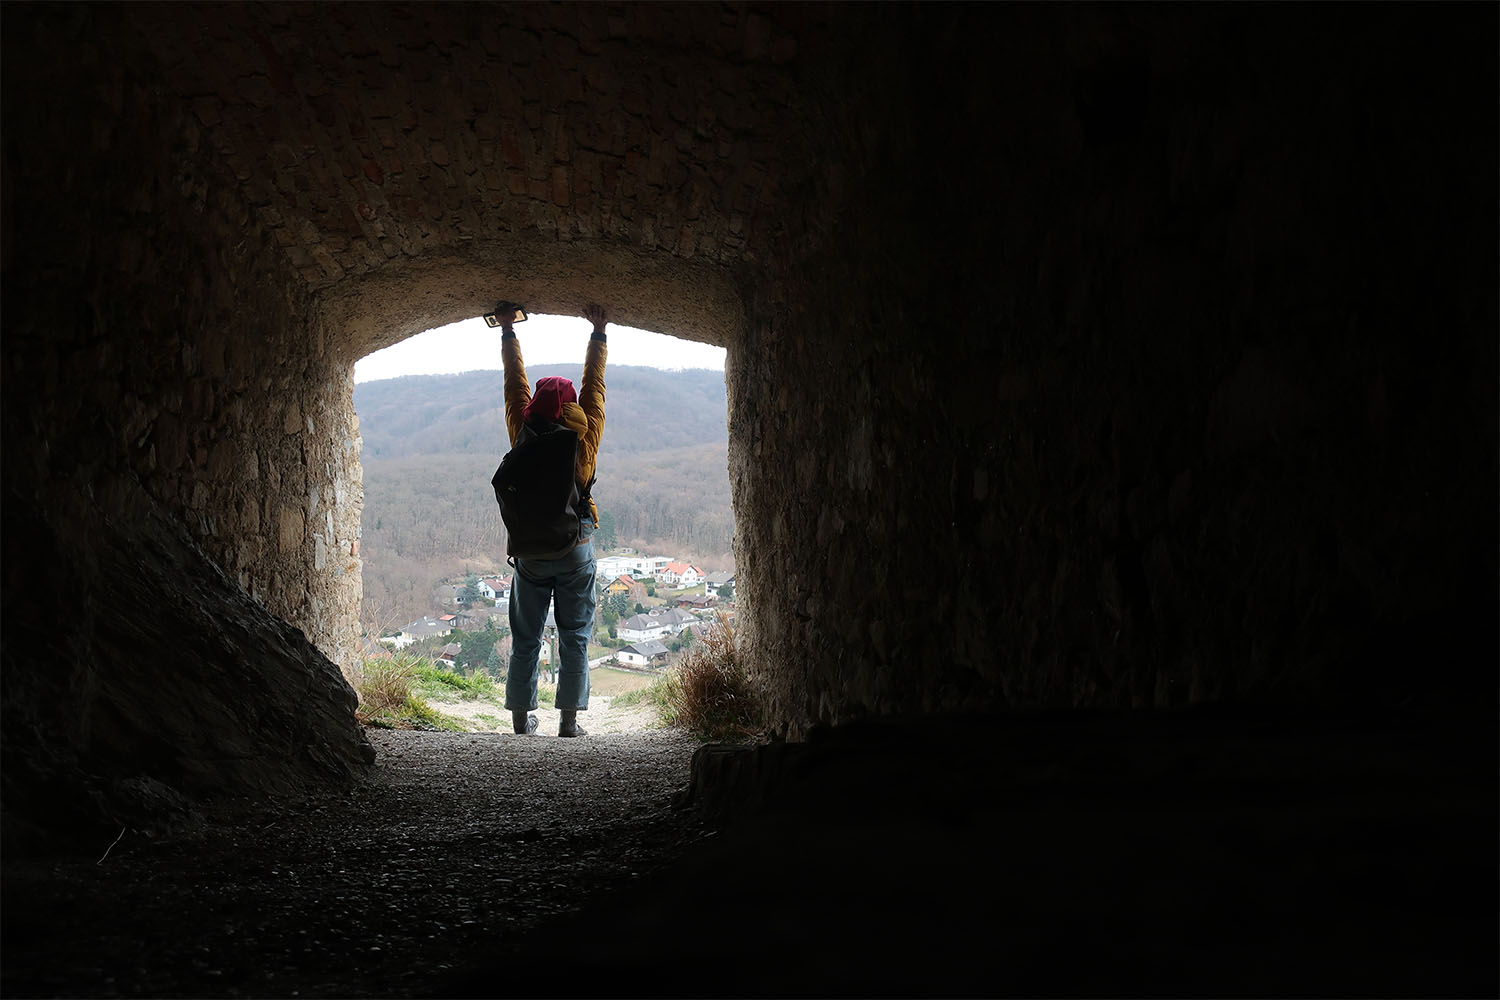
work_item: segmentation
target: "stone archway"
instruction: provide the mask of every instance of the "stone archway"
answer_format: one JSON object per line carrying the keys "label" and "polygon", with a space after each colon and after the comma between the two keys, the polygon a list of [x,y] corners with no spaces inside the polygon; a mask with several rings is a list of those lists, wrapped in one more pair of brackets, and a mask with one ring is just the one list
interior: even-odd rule
{"label": "stone archway", "polygon": [[[115,783],[139,772],[201,790],[247,776],[185,763],[205,755],[190,710],[162,725],[145,689],[188,685],[172,697],[190,705],[221,669],[243,674],[248,686],[293,690],[288,702],[265,710],[296,730],[297,698],[326,687],[332,720],[351,705],[330,666],[352,663],[359,591],[359,438],[350,400],[350,368],[357,357],[433,325],[485,311],[501,287],[543,309],[609,300],[614,318],[729,346],[744,329],[743,289],[770,251],[788,129],[790,35],[760,14],[687,7],[608,14],[598,8],[338,7],[272,6],[34,11],[14,21],[12,77],[65,96],[66,112],[24,104],[8,86],[6,121],[25,142],[7,144],[7,248],[26,233],[27,254],[7,254],[6,288],[27,288],[26,303],[8,311],[7,389],[22,383],[45,407],[7,391],[6,469],[36,471],[51,487],[16,494],[6,525],[36,547],[33,564],[68,566],[44,588],[8,582],[8,606],[38,612],[71,592],[99,608],[60,671],[44,672],[43,631],[7,635],[8,674],[19,678],[9,732],[61,747],[59,771]],[[271,784],[357,763],[361,752],[351,721],[322,720],[290,747],[265,745],[250,728],[207,740],[252,756]],[[88,557],[108,550],[112,565],[143,549],[173,551],[112,605],[107,588],[65,581]],[[213,606],[222,598],[244,604],[251,649],[267,629],[295,639],[286,655],[258,657],[216,637]],[[150,620],[137,655],[100,662],[117,609]],[[151,667],[151,648],[177,643],[203,668]],[[158,613],[196,591],[214,595],[196,616]],[[55,693],[82,689],[82,708],[57,706]],[[161,743],[149,763],[121,744]],[[60,220],[50,208],[70,202],[91,207]]]}
{"label": "stone archway", "polygon": [[[347,518],[357,489],[347,373],[359,351],[491,305],[496,277],[521,282],[539,309],[610,295],[620,321],[686,332],[729,348],[730,452],[746,642],[785,733],[872,715],[1041,706],[1159,709],[1198,704],[1492,704],[1494,670],[1462,657],[1494,610],[1495,346],[1493,142],[1493,9],[1387,9],[1359,21],[1268,12],[1250,24],[1235,10],[679,5],[270,6],[5,8],[5,751],[28,788],[61,786],[48,775],[147,777],[198,790],[349,771],[361,754],[332,664],[357,554]],[[228,705],[224,728],[156,702],[164,678]],[[1461,663],[1412,689],[1406,664],[1417,655]]]}

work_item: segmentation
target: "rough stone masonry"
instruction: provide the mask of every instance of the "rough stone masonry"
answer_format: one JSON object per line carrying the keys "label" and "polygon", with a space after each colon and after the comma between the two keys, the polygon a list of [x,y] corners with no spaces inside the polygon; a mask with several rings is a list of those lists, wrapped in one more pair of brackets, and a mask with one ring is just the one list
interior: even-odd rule
{"label": "rough stone masonry", "polygon": [[[1495,9],[1385,6],[1355,13],[1236,7],[263,4],[4,8],[4,736],[8,819],[62,796],[85,812],[133,779],[184,791],[265,786],[350,773],[363,754],[338,669],[351,670],[359,580],[359,431],[349,400],[355,359],[432,326],[481,313],[503,288],[543,313],[606,301],[615,321],[725,345],[743,647],[784,734],[869,716],[1007,707],[1170,709],[1192,705],[1493,706],[1496,585]],[[206,699],[235,707],[209,723],[190,709]]]}

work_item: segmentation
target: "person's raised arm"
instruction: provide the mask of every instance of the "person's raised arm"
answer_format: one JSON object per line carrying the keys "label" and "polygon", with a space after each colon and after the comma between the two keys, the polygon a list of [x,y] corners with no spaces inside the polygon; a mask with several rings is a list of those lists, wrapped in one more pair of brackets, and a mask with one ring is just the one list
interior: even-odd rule
{"label": "person's raised arm", "polygon": [[593,323],[593,332],[587,345],[579,404],[588,418],[588,428],[582,443],[591,466],[599,446],[605,421],[605,386],[604,371],[607,358],[606,328],[607,320],[605,310],[597,304],[591,303],[583,310],[583,316]]}
{"label": "person's raised arm", "polygon": [[511,319],[502,317],[502,361],[504,372],[504,389],[506,420],[510,443],[514,445],[524,422],[523,413],[532,396],[519,345]]}

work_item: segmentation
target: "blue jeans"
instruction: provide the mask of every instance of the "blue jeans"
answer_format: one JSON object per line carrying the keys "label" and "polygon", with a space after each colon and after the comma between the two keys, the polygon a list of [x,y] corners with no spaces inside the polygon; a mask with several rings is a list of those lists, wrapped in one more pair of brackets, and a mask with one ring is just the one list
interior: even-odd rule
{"label": "blue jeans", "polygon": [[512,643],[506,684],[505,707],[512,711],[536,709],[540,650],[549,602],[554,606],[558,646],[558,683],[555,705],[559,710],[587,710],[590,683],[587,649],[592,630],[596,599],[595,588],[596,562],[591,541],[594,525],[586,518],[582,523],[584,539],[574,550],[561,558],[548,560],[518,559],[508,608]]}

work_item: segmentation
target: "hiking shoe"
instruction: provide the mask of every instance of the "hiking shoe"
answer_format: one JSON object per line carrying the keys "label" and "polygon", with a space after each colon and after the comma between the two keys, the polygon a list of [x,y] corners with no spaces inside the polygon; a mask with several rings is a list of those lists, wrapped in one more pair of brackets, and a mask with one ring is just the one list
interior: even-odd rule
{"label": "hiking shoe", "polygon": [[560,724],[558,736],[562,738],[567,738],[578,737],[587,735],[587,730],[583,727],[575,722],[571,725],[565,724]]}
{"label": "hiking shoe", "polygon": [[534,714],[529,714],[521,712],[513,712],[513,728],[515,733],[519,735],[532,735],[537,731],[539,724],[538,717]]}

